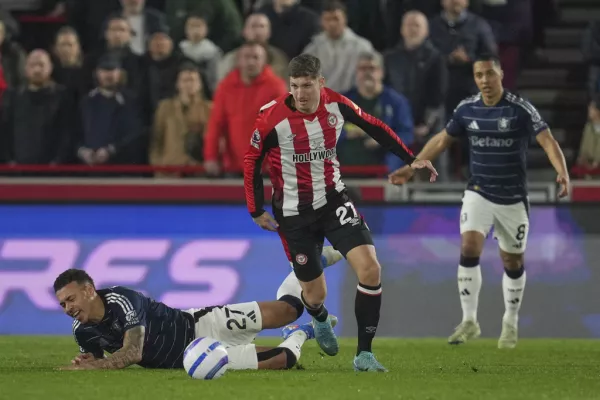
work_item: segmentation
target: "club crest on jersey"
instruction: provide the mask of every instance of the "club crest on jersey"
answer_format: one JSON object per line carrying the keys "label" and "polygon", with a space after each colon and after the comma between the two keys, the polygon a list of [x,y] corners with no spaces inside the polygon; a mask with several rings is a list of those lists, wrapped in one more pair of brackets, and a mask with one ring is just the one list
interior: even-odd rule
{"label": "club crest on jersey", "polygon": [[306,255],[302,254],[297,254],[295,258],[297,263],[300,265],[304,265],[307,263],[308,259]]}
{"label": "club crest on jersey", "polygon": [[498,127],[499,131],[508,131],[510,128],[510,120],[506,118],[500,118],[498,121]]}
{"label": "club crest on jersey", "polygon": [[257,130],[256,130],[252,133],[251,140],[251,145],[257,149],[260,149],[260,145],[261,139],[260,132]]}
{"label": "club crest on jersey", "polygon": [[336,115],[334,114],[329,114],[327,121],[328,121],[328,125],[331,127],[335,127],[337,125],[338,119]]}
{"label": "club crest on jersey", "polygon": [[310,149],[313,150],[323,149],[325,148],[325,144],[323,139],[315,139],[317,140],[312,140],[310,143]]}

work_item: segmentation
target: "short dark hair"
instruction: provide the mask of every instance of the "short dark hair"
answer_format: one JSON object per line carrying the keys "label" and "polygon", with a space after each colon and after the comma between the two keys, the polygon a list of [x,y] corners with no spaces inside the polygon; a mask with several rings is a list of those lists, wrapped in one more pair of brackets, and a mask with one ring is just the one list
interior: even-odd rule
{"label": "short dark hair", "polygon": [[106,20],[105,26],[105,30],[107,30],[111,22],[116,21],[123,21],[127,23],[130,27],[131,29],[131,25],[127,17],[123,16],[122,14],[114,13],[115,14],[111,14]]}
{"label": "short dark hair", "polygon": [[257,41],[251,40],[245,40],[240,47],[240,49],[243,47],[251,47],[258,46],[263,48],[267,54],[268,57],[268,50],[266,46],[262,43]]}
{"label": "short dark hair", "polygon": [[57,38],[63,35],[73,35],[77,37],[79,40],[79,36],[77,32],[73,27],[69,26],[62,26],[57,32],[55,36],[55,38]]}
{"label": "short dark hair", "polygon": [[493,54],[485,54],[476,58],[475,62],[491,62],[495,65],[499,67],[501,67],[501,62],[498,56],[497,56]]}
{"label": "short dark hair", "polygon": [[88,283],[95,287],[94,281],[84,270],[76,269],[68,269],[60,274],[55,280],[53,286],[55,294],[64,287],[72,282],[76,282],[79,284],[84,284]]}
{"label": "short dark hair", "polygon": [[194,62],[190,61],[185,61],[179,66],[178,70],[178,74],[182,73],[183,72],[195,72],[200,74],[201,73],[200,69]]}
{"label": "short dark hair", "polygon": [[339,0],[327,0],[322,8],[322,12],[330,12],[341,11],[345,14],[347,14],[347,8],[345,4]]}
{"label": "short dark hair", "polygon": [[591,102],[595,108],[600,109],[600,94],[598,93],[597,93],[593,95],[591,99]]}
{"label": "short dark hair", "polygon": [[290,61],[288,68],[289,77],[294,78],[304,77],[317,78],[322,75],[321,70],[321,64],[320,59],[316,57],[308,54],[302,54],[295,57]]}
{"label": "short dark hair", "polygon": [[186,25],[188,21],[193,18],[194,19],[198,19],[202,20],[206,23],[208,24],[208,20],[206,16],[203,14],[199,12],[192,12],[188,14],[185,19],[185,21]]}

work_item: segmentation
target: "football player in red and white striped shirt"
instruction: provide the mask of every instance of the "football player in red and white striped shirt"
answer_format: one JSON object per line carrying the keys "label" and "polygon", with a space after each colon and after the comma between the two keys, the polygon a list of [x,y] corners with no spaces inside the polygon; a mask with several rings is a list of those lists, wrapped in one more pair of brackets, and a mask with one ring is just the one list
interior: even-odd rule
{"label": "football player in red and white striped shirt", "polygon": [[[350,122],[362,129],[382,146],[402,159],[413,168],[428,168],[431,172],[431,182],[438,174],[429,161],[418,160],[390,128],[379,120],[367,114],[345,97],[325,87],[319,59],[305,53],[293,59],[289,66],[291,93],[276,99],[262,107],[251,136],[249,149],[244,158],[244,182],[248,209],[255,222],[263,229],[279,232],[286,253],[302,286],[302,300],[313,321],[317,341],[324,352],[330,355],[337,354],[339,347],[325,306],[326,286],[321,259],[321,251],[325,237],[345,257],[356,272],[359,280],[355,307],[358,329],[358,348],[353,367],[361,371],[383,371],[387,370],[373,357],[371,346],[378,325],[381,302],[380,268],[369,229],[349,198],[340,174],[336,146],[345,122]],[[264,209],[264,190],[260,167],[266,157],[269,162],[273,191],[272,202],[275,219]]]}

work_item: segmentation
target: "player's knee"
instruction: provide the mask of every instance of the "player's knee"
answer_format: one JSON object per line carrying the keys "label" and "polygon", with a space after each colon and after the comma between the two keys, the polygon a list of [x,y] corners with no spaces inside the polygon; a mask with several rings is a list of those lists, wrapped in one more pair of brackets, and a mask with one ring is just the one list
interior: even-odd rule
{"label": "player's knee", "polygon": [[304,311],[304,306],[300,298],[290,295],[283,295],[277,300],[287,303],[291,307],[290,309],[293,314],[293,320],[299,319],[302,315]]}
{"label": "player's knee", "polygon": [[523,254],[517,254],[507,253],[502,251],[501,254],[501,258],[505,269],[508,270],[516,270],[520,269],[523,264]]}
{"label": "player's knee", "polygon": [[302,292],[302,297],[309,307],[317,307],[324,303],[326,298],[327,293],[327,289],[325,285],[321,286],[322,285],[304,285]]}
{"label": "player's knee", "polygon": [[485,240],[485,236],[481,233],[476,231],[469,231],[463,233],[461,237],[461,255],[468,258],[480,257],[483,249],[483,245]]}
{"label": "player's knee", "polygon": [[481,254],[482,249],[480,244],[475,240],[463,239],[461,245],[461,257],[470,258],[479,258]]}
{"label": "player's knee", "polygon": [[362,265],[357,271],[359,282],[367,285],[374,286],[379,285],[381,278],[381,269],[380,265],[376,259],[372,259]]}

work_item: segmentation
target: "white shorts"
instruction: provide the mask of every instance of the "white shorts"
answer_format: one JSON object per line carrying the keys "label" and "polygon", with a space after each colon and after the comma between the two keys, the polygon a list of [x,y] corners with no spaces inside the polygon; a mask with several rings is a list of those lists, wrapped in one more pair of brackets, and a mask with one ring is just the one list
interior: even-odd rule
{"label": "white shorts", "polygon": [[210,337],[218,340],[227,347],[242,345],[251,344],[262,329],[262,317],[259,306],[257,302],[250,302],[221,306],[184,310],[195,318],[195,337]]}
{"label": "white shorts", "polygon": [[494,229],[494,236],[498,241],[500,249],[507,253],[520,254],[525,251],[527,242],[529,227],[529,220],[526,206],[524,202],[508,205],[496,204],[490,201],[473,191],[467,190],[464,194],[461,211],[460,222],[460,230],[461,234],[468,231],[476,231],[482,233],[486,238],[493,226]]}
{"label": "white shorts", "polygon": [[210,337],[219,341],[227,348],[229,359],[229,368],[237,370],[251,369],[256,370],[258,366],[256,347],[253,343],[257,335],[262,329],[262,316],[258,302],[249,302],[222,306],[189,309],[183,311],[192,315],[195,321],[195,337]]}

